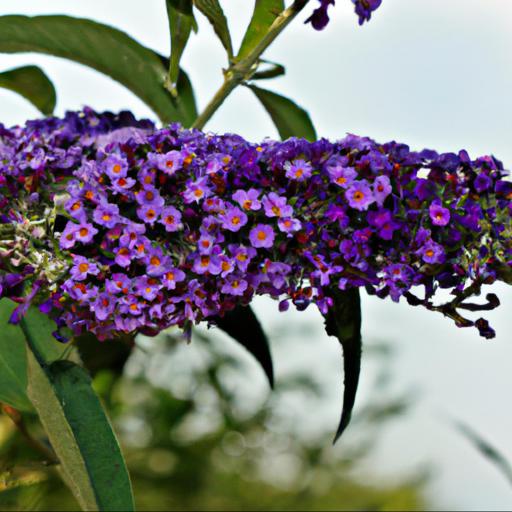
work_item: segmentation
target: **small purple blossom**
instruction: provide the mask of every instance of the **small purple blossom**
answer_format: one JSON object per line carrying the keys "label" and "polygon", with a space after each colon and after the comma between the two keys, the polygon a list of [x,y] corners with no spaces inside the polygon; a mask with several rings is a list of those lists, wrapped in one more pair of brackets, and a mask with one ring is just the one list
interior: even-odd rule
{"label": "small purple blossom", "polygon": [[70,271],[70,274],[73,279],[77,281],[82,281],[86,279],[90,275],[94,276],[99,274],[99,269],[96,263],[90,261],[86,258],[82,256],[73,256],[73,265]]}
{"label": "small purple blossom", "polygon": [[311,177],[313,168],[309,163],[302,159],[297,159],[292,162],[287,162],[284,166],[285,172],[286,170],[285,176],[290,179],[301,182],[306,180]]}
{"label": "small purple blossom", "polygon": [[347,199],[350,206],[355,209],[362,211],[367,210],[370,205],[375,201],[373,194],[368,184],[365,180],[353,182],[350,187],[346,190],[345,195]]}
{"label": "small purple blossom", "polygon": [[431,204],[429,208],[429,214],[433,224],[437,226],[445,226],[449,223],[450,219],[450,211],[446,208],[445,208],[438,204]]}
{"label": "small purple blossom", "polygon": [[164,225],[167,232],[174,232],[183,229],[182,218],[181,212],[172,206],[168,206],[163,208],[160,214],[160,218],[159,222]]}
{"label": "small purple blossom", "polygon": [[224,214],[219,217],[222,222],[222,226],[223,228],[233,232],[238,232],[241,228],[247,224],[248,218],[246,214],[240,209],[235,207],[230,207]]}
{"label": "small purple blossom", "polygon": [[270,226],[265,224],[259,224],[251,229],[249,237],[251,243],[254,248],[268,248],[272,247],[275,237],[274,229]]}
{"label": "small purple blossom", "polygon": [[242,209],[256,211],[261,208],[261,203],[258,199],[260,192],[255,189],[251,188],[247,191],[240,189],[235,192],[232,196],[233,200],[237,202]]}
{"label": "small purple blossom", "polygon": [[279,195],[273,192],[272,192],[263,198],[262,203],[267,217],[291,217],[293,214],[293,208],[287,204],[287,198]]}
{"label": "small purple blossom", "polygon": [[102,203],[96,207],[93,214],[93,218],[96,224],[109,228],[113,228],[118,221],[119,217],[119,209],[117,205],[105,203]]}
{"label": "small purple blossom", "polygon": [[376,178],[373,184],[373,191],[375,199],[378,205],[382,206],[386,198],[388,197],[392,190],[391,184],[388,176],[382,175]]}

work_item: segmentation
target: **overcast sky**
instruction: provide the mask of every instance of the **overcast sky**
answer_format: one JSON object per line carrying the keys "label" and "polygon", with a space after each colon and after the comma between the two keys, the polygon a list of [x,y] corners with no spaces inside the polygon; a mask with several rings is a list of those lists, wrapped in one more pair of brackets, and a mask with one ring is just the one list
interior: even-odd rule
{"label": "overcast sky", "polygon": [[[385,0],[369,24],[359,28],[349,0],[337,0],[330,25],[321,34],[302,24],[307,12],[269,49],[266,58],[287,65],[287,76],[263,84],[295,99],[309,110],[320,136],[336,139],[348,132],[371,136],[381,141],[395,139],[408,143],[415,149],[429,147],[444,151],[466,148],[473,157],[491,152],[512,167],[512,0]],[[464,510],[511,509],[512,491],[503,477],[448,426],[446,415],[465,420],[512,459],[510,392],[512,388],[511,291],[503,286],[494,287],[502,299],[502,308],[490,314],[499,336],[493,341],[482,340],[473,330],[462,330],[433,313],[373,298],[364,299],[364,334],[367,341],[388,340],[398,349],[395,363],[396,389],[416,389],[420,391],[414,413],[388,430],[367,464],[383,477],[428,462],[437,464],[430,491],[440,504]],[[167,55],[169,46],[163,1],[129,2],[119,0],[78,2],[26,0],[14,3],[0,0],[0,14],[47,14],[62,13],[93,18],[123,28],[145,44]],[[43,65],[58,88],[57,114],[88,104],[99,110],[129,109],[141,116],[154,116],[136,97],[108,79],[79,65],[48,57],[32,55],[0,55],[0,69],[34,63]],[[225,64],[222,48],[213,38],[211,28],[200,19],[200,33],[190,41],[182,64],[194,82],[199,106],[203,107],[223,80],[220,70]],[[211,130],[237,132],[254,141],[277,133],[248,90],[239,87],[206,127]],[[301,360],[315,371],[332,368],[331,382],[340,387],[340,376],[335,372],[340,349],[321,332],[320,316],[311,310],[302,315],[290,313],[287,322],[307,318],[318,327],[314,350]],[[39,116],[33,107],[12,93],[0,91],[1,121],[9,125]],[[223,1],[237,44],[249,17],[248,0],[227,0]],[[256,306],[270,326],[283,320],[273,304],[259,300]],[[338,400],[322,413],[323,422],[336,423]],[[363,376],[361,402],[369,391],[369,377]]]}

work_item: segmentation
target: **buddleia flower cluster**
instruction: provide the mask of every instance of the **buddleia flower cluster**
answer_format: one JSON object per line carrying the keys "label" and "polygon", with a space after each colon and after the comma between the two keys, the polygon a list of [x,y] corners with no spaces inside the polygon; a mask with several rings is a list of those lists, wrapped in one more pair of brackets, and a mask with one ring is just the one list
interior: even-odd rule
{"label": "buddleia flower cluster", "polygon": [[[331,5],[334,6],[336,0],[319,0],[320,4],[313,12],[311,16],[306,21],[306,23],[311,23],[316,30],[321,30],[325,28],[329,22],[328,10]],[[380,7],[382,0],[352,0],[352,2],[359,21],[359,25],[361,25],[365,22],[370,20],[373,12]]]}
{"label": "buddleia flower cluster", "polygon": [[[17,321],[32,302],[57,321],[57,338],[68,328],[74,335],[93,331],[101,340],[123,333],[155,334],[172,325],[186,329],[202,320],[213,321],[240,305],[248,305],[257,294],[275,298],[282,312],[292,304],[301,311],[314,303],[324,315],[332,308],[334,296],[357,286],[378,297],[420,305],[454,319],[458,326],[476,326],[482,336],[492,337],[495,333],[484,318],[472,322],[460,312],[492,309],[500,303],[495,295],[488,293],[486,303],[469,303],[469,297],[480,294],[482,285],[501,280],[509,282],[512,269],[512,185],[501,162],[489,155],[472,160],[466,151],[439,154],[431,150],[416,152],[397,142],[380,144],[369,138],[349,135],[338,141],[292,139],[282,142],[267,140],[255,145],[234,134],[220,135],[185,129],[176,123],[158,130],[148,121],[137,121],[127,112],[117,116],[87,111],[69,114],[63,119],[51,118],[0,131],[0,294],[20,303],[11,320]],[[435,304],[435,294],[440,288],[450,291],[454,298],[443,304]]]}

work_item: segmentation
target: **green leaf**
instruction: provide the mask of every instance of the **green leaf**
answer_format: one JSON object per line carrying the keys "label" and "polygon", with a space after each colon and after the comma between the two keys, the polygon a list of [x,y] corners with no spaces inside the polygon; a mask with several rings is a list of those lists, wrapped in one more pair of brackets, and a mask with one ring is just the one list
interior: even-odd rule
{"label": "green leaf", "polygon": [[278,77],[284,75],[286,71],[284,66],[280,64],[264,60],[260,61],[270,65],[266,69],[262,69],[257,71],[251,76],[251,80],[255,80],[270,79]]}
{"label": "green leaf", "polygon": [[39,111],[45,115],[49,115],[53,112],[56,102],[56,94],[55,89],[52,83],[45,73],[38,66],[24,66],[0,73],[0,87],[6,88],[19,94],[25,98],[35,106]]}
{"label": "green leaf", "polygon": [[214,321],[219,328],[223,330],[235,340],[247,349],[255,358],[259,363],[264,371],[271,387],[274,385],[274,380],[273,365],[268,340],[256,316],[250,307],[238,306],[234,310],[227,312],[221,317],[216,317]]}
{"label": "green leaf", "polygon": [[69,361],[58,361],[46,366],[42,366],[32,351],[28,349],[29,386],[28,392],[62,467],[67,482],[83,510],[134,510],[134,506],[129,476],[118,444],[112,429],[98,398],[92,388],[90,378],[82,368]]}
{"label": "green leaf", "polygon": [[227,21],[222,8],[218,0],[193,0],[195,5],[207,18],[212,25],[216,33],[227,52],[229,60],[231,60],[233,56],[233,52],[231,39]]}
{"label": "green leaf", "polygon": [[475,448],[479,451],[481,455],[497,468],[512,486],[512,466],[508,459],[496,448],[468,425],[463,422],[455,420],[454,423],[455,428],[472,443]]}
{"label": "green leaf", "polygon": [[25,16],[10,15],[0,17],[0,52],[10,53],[29,52],[38,52],[68,59],[88,66],[109,76],[129,89],[150,107],[164,123],[178,121],[189,127],[196,118],[194,95],[186,73],[181,72],[178,87],[179,98],[173,98],[164,86],[168,68],[168,60],[142,45],[120,30],[91,20],[58,15],[29,17]]}
{"label": "green leaf", "polygon": [[280,136],[283,140],[292,137],[302,137],[311,141],[316,140],[317,136],[311,120],[307,112],[289,99],[273,92],[252,85],[248,85],[270,115],[278,131]]}
{"label": "green leaf", "polygon": [[0,327],[1,331],[0,338],[0,402],[3,402],[21,411],[34,411],[31,403],[27,396],[27,368],[24,335],[19,327],[8,323],[10,317],[17,304],[5,298],[0,300]]}
{"label": "green leaf", "polygon": [[279,14],[285,9],[284,0],[255,0],[255,4],[253,14],[250,22],[245,34],[239,51],[237,57],[238,60],[242,59],[248,55],[257,45]]}
{"label": "green leaf", "polygon": [[334,304],[325,316],[325,325],[327,334],[338,338],[342,346],[344,363],[344,388],[343,407],[340,422],[334,439],[335,443],[340,437],[348,425],[350,421],[358,386],[360,372],[362,348],[361,331],[361,313],[359,289],[355,288],[343,292],[337,290],[333,298]]}
{"label": "green leaf", "polygon": [[192,7],[193,3],[192,0],[167,0],[166,2],[171,42],[171,53],[169,69],[169,78],[171,90],[177,96],[176,86],[180,70],[179,65],[181,58],[187,43],[192,29],[197,30],[197,25],[194,18]]}

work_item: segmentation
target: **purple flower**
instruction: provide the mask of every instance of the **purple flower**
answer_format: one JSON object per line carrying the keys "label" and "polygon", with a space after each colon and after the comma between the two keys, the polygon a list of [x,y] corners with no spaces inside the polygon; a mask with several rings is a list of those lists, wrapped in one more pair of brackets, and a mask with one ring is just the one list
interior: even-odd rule
{"label": "purple flower", "polygon": [[429,208],[429,214],[433,224],[439,226],[445,226],[449,223],[450,219],[450,211],[446,208],[445,208],[438,204],[431,204]]}
{"label": "purple flower", "polygon": [[391,193],[392,189],[388,176],[382,175],[376,178],[373,184],[373,191],[375,199],[378,205],[382,206],[385,200],[389,195]]}
{"label": "purple flower", "polygon": [[208,179],[205,177],[203,177],[194,182],[189,182],[186,189],[183,193],[183,197],[186,204],[194,203],[198,203],[203,199],[211,195],[212,192],[207,185]]}
{"label": "purple flower", "polygon": [[285,172],[286,170],[285,176],[292,180],[300,181],[304,181],[312,176],[312,166],[303,159],[297,159],[292,162],[287,162],[284,166]]}
{"label": "purple flower", "polygon": [[200,254],[202,255],[198,255],[194,261],[193,267],[193,271],[198,274],[202,274],[209,273],[215,275],[220,274],[221,270],[221,264],[220,260],[218,256],[205,254]]}
{"label": "purple flower", "polygon": [[320,6],[314,10],[312,14],[304,23],[311,23],[315,30],[321,30],[329,23],[328,9],[330,5],[334,5],[335,1],[333,0],[320,0]]}
{"label": "purple flower", "polygon": [[115,252],[115,260],[114,260],[116,264],[122,267],[129,267],[133,259],[134,255],[130,247],[125,246],[118,248]]}
{"label": "purple flower", "polygon": [[117,205],[106,203],[102,203],[96,207],[93,213],[93,218],[96,224],[109,228],[113,228],[119,220],[119,209]]}
{"label": "purple flower", "polygon": [[88,243],[92,241],[94,236],[99,232],[93,225],[86,222],[82,222],[76,227],[75,234],[75,240],[84,243]]}
{"label": "purple flower", "polygon": [[155,206],[146,204],[141,206],[137,210],[137,214],[139,219],[144,221],[146,223],[152,225],[156,222],[160,215],[160,208]]}
{"label": "purple flower", "polygon": [[250,241],[253,247],[258,248],[268,248],[272,247],[275,237],[274,229],[270,226],[265,224],[259,224],[251,229],[249,236]]}
{"label": "purple flower", "polygon": [[237,202],[243,209],[247,210],[251,210],[255,211],[261,209],[261,203],[258,199],[260,192],[253,188],[251,188],[247,191],[240,189],[235,192],[232,196],[233,200]]}
{"label": "purple flower", "polygon": [[111,296],[108,293],[104,292],[98,295],[98,296],[93,304],[93,310],[96,316],[99,321],[105,321],[108,317],[112,315],[115,309],[115,302]]}
{"label": "purple flower", "polygon": [[482,172],[480,172],[477,176],[474,181],[474,186],[475,190],[479,193],[481,193],[489,189],[492,185],[492,180],[486,173]]}
{"label": "purple flower", "polygon": [[251,261],[256,255],[256,250],[252,247],[247,247],[242,245],[238,246],[233,244],[228,247],[230,251],[233,256],[235,263],[240,271],[246,272]]}
{"label": "purple flower", "polygon": [[385,240],[392,240],[394,231],[399,228],[400,225],[394,221],[393,217],[390,211],[385,209],[382,209],[376,212],[372,211],[368,212],[368,222],[373,226],[378,227],[378,236]]}
{"label": "purple flower", "polygon": [[247,281],[239,277],[235,276],[229,276],[224,282],[221,288],[221,293],[237,296],[242,296],[246,290],[248,286]]}
{"label": "purple flower", "polygon": [[68,249],[72,248],[75,244],[76,238],[75,240],[75,235],[78,225],[70,221],[68,221],[61,235],[59,242],[59,246],[63,249]]}
{"label": "purple flower", "polygon": [[353,182],[351,186],[346,190],[345,195],[348,201],[349,206],[360,211],[367,210],[370,205],[375,201],[373,194],[368,184],[365,180]]}
{"label": "purple flower", "polygon": [[105,288],[107,292],[114,295],[121,293],[127,295],[131,289],[131,280],[126,274],[118,273],[113,274],[111,279],[107,280],[105,284]]}
{"label": "purple flower", "polygon": [[136,182],[133,178],[127,177],[121,177],[113,180],[112,183],[113,191],[121,194],[125,194],[134,186]]}
{"label": "purple flower", "polygon": [[137,192],[135,194],[136,201],[141,205],[147,205],[152,206],[156,208],[161,208],[164,204],[164,200],[161,196],[157,189],[151,185],[149,185]]}
{"label": "purple flower", "polygon": [[278,226],[280,231],[286,233],[290,235],[295,232],[300,230],[302,226],[301,222],[297,219],[291,218],[280,218],[278,221]]}
{"label": "purple flower", "polygon": [[173,267],[168,269],[162,277],[162,283],[165,288],[169,290],[174,290],[176,287],[176,283],[183,281],[185,278],[185,273],[177,268]]}
{"label": "purple flower", "polygon": [[370,21],[372,12],[376,10],[381,4],[383,0],[351,0],[355,5],[355,12],[359,18],[359,25],[361,25],[366,21]]}
{"label": "purple flower", "polygon": [[128,164],[126,160],[115,155],[110,155],[102,162],[101,167],[108,176],[112,179],[117,179],[122,177],[126,177],[128,169]]}
{"label": "purple flower", "polygon": [[141,276],[135,280],[134,290],[137,295],[149,301],[153,301],[157,296],[161,288],[159,281],[153,277]]}
{"label": "purple flower", "polygon": [[262,202],[264,207],[265,213],[267,217],[291,217],[293,214],[293,208],[289,205],[287,205],[287,200],[285,196],[280,196],[274,192],[270,192],[266,197],[264,197]]}
{"label": "purple flower", "polygon": [[442,246],[431,240],[428,240],[422,247],[419,252],[424,262],[431,264],[437,264],[444,263],[445,259],[445,252]]}
{"label": "purple flower", "polygon": [[156,277],[164,275],[170,267],[170,261],[169,257],[164,255],[161,249],[159,247],[155,248],[151,248],[148,252],[146,259],[146,271],[149,276],[156,276]]}
{"label": "purple flower", "polygon": [[164,154],[160,154],[152,153],[148,154],[148,157],[153,164],[159,169],[169,175],[173,174],[182,167],[184,159],[180,151],[173,150]]}
{"label": "purple flower", "polygon": [[215,247],[216,237],[206,234],[202,234],[197,243],[197,247],[200,254],[211,254]]}
{"label": "purple flower", "polygon": [[164,225],[167,232],[173,232],[181,230],[183,226],[181,222],[182,217],[180,212],[173,206],[169,206],[162,209],[160,216],[160,223]]}
{"label": "purple flower", "polygon": [[235,268],[235,264],[234,260],[225,255],[221,255],[220,257],[221,273],[221,277],[225,277],[229,274],[233,272]]}
{"label": "purple flower", "polygon": [[349,167],[345,168],[336,166],[334,167],[328,167],[328,172],[331,179],[331,182],[341,187],[346,189],[353,183],[357,176],[357,172],[352,168]]}
{"label": "purple flower", "polygon": [[222,226],[223,228],[233,232],[238,232],[243,226],[247,224],[248,220],[247,215],[243,211],[238,208],[234,207],[230,207],[224,214],[219,217],[222,222]]}
{"label": "purple flower", "polygon": [[71,217],[80,221],[85,220],[86,213],[84,207],[83,201],[80,198],[72,197],[65,203],[64,207]]}
{"label": "purple flower", "polygon": [[73,266],[71,267],[70,274],[73,279],[77,281],[82,281],[86,279],[90,275],[99,275],[99,269],[95,263],[90,261],[86,258],[82,256],[73,256]]}

